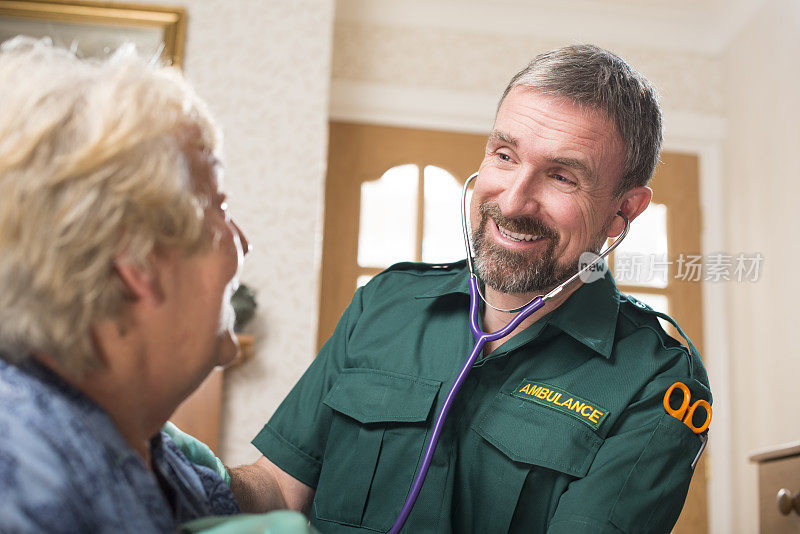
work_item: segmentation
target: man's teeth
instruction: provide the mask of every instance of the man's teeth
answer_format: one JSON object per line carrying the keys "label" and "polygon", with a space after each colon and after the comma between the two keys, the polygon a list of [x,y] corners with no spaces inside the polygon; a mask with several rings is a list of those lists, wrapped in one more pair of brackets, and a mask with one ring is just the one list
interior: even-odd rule
{"label": "man's teeth", "polygon": [[539,235],[534,235],[512,232],[504,228],[498,226],[500,232],[503,236],[513,240],[520,241],[533,241],[543,237]]}

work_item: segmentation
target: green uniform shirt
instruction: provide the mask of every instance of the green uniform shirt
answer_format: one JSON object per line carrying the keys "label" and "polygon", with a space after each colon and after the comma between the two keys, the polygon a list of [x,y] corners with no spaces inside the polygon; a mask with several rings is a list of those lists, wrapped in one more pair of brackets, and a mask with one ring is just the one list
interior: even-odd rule
{"label": "green uniform shirt", "polygon": [[[702,441],[681,422],[666,413],[662,403],[664,393],[676,380],[686,383],[695,399],[711,400],[706,373],[696,350],[684,347],[663,331],[652,308],[619,293],[610,276],[577,289],[565,303],[476,362],[451,409],[418,501],[407,522],[404,532],[496,533],[669,532],[681,510],[692,474],[690,467]],[[267,458],[298,480],[317,489],[310,520],[322,533],[386,531],[392,526],[409,491],[434,420],[474,342],[468,326],[469,295],[464,261],[452,265],[398,264],[358,290],[329,341],[253,443]]]}

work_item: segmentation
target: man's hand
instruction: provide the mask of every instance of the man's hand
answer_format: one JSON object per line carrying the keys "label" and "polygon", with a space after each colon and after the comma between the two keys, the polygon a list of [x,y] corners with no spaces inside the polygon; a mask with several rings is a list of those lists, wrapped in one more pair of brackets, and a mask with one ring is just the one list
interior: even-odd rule
{"label": "man's hand", "polygon": [[231,478],[223,463],[205,443],[182,431],[169,421],[161,428],[173,441],[187,458],[187,459],[193,463],[207,467],[218,474],[222,478],[224,482],[230,486],[231,482]]}
{"label": "man's hand", "polygon": [[230,469],[231,488],[242,510],[249,513],[261,513],[279,509],[288,509],[302,512],[308,515],[316,491],[280,469],[267,458],[263,456],[253,464]]}

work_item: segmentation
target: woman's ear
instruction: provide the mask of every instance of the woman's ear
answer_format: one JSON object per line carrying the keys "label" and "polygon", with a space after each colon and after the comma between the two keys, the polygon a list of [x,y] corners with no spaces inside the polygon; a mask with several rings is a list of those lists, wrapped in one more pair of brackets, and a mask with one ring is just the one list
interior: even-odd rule
{"label": "woman's ear", "polygon": [[[631,222],[643,212],[648,206],[652,198],[653,192],[648,186],[639,186],[631,189],[622,194],[619,204],[618,211],[621,211],[628,219]],[[609,228],[607,235],[609,237],[616,237],[622,232],[625,224],[621,217],[615,217]]]}
{"label": "woman's ear", "polygon": [[121,255],[114,259],[114,268],[125,289],[125,295],[129,300],[157,304],[161,303],[165,297],[159,281],[158,271],[155,266],[153,254],[148,257],[146,265],[140,265],[126,257]]}

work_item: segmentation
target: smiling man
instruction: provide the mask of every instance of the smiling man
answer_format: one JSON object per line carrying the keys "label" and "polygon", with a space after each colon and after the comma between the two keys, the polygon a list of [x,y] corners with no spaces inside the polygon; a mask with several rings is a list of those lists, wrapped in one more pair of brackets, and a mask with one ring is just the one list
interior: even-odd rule
{"label": "smiling man", "polygon": [[[665,334],[653,309],[619,293],[610,274],[592,283],[574,283],[521,324],[512,336],[485,346],[452,407],[420,496],[406,524],[405,532],[643,533],[669,532],[681,510],[702,440],[680,421],[667,414],[661,402],[666,391],[676,380],[687,384],[693,397],[710,400],[707,377],[699,356],[688,338],[685,345]],[[324,532],[385,532],[392,526],[409,491],[435,417],[472,346],[466,269],[464,261],[448,265],[402,264],[394,266],[357,291],[336,330],[315,361],[252,443],[264,454],[255,464],[231,470],[232,487],[244,509],[257,510],[285,507],[311,511],[312,523]],[[499,308],[517,308],[575,274],[582,253],[598,251],[607,238],[616,236],[648,206],[652,193],[648,186],[661,150],[661,112],[652,86],[618,57],[594,46],[572,46],[540,55],[512,79],[502,98],[472,196],[471,221],[477,268],[488,302]],[[482,307],[482,327],[489,332],[503,327],[513,314]]]}

